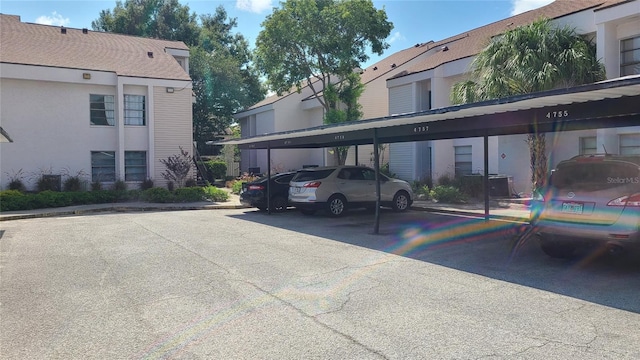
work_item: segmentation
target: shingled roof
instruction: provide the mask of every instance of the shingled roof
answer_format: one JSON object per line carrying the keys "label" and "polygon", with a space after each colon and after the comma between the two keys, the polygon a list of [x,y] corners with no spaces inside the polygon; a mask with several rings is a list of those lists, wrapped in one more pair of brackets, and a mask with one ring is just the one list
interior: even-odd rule
{"label": "shingled roof", "polygon": [[20,22],[20,16],[0,14],[0,63],[6,63],[88,70],[113,72],[120,76],[178,80],[190,80],[189,76],[166,49],[190,50],[183,42],[161,40],[109,33]]}
{"label": "shingled roof", "polygon": [[395,78],[433,69],[450,62],[474,56],[487,46],[491,38],[516,27],[526,25],[542,18],[555,19],[589,9],[596,9],[600,7],[610,7],[626,1],[626,0],[557,0],[549,5],[504,19],[434,43],[432,47],[446,47],[447,51],[439,51],[405,72],[398,74]]}

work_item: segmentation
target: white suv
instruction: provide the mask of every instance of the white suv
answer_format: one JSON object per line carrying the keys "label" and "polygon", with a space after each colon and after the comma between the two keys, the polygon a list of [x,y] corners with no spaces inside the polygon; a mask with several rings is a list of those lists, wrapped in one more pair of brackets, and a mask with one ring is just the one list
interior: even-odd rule
{"label": "white suv", "polygon": [[[311,168],[299,170],[290,182],[289,195],[289,204],[299,209],[305,214],[314,214],[317,210],[324,209],[332,216],[341,216],[349,208],[357,208],[362,207],[375,208],[376,200],[376,193],[375,170],[367,167],[357,166],[338,166],[334,167]],[[381,205],[389,207],[397,211],[407,210],[413,202],[413,195],[411,187],[406,181],[390,178],[380,173]]]}

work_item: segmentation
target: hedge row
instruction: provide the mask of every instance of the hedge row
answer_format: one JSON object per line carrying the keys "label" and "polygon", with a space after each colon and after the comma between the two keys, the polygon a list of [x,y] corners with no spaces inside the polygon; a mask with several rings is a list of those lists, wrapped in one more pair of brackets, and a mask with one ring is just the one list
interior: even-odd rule
{"label": "hedge row", "polygon": [[159,203],[193,202],[209,200],[219,202],[227,201],[229,196],[227,192],[212,186],[202,188],[198,187],[180,188],[172,192],[164,188],[152,188],[145,190],[124,190],[120,191],[110,190],[102,190],[86,192],[57,192],[48,190],[38,193],[24,193],[17,190],[10,190],[0,191],[0,211],[11,211],[70,206],[75,205],[110,203],[132,201],[141,201]]}

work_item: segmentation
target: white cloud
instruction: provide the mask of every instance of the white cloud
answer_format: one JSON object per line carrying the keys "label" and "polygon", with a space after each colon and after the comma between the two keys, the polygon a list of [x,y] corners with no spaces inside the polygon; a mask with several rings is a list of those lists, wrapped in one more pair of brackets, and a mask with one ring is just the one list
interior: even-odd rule
{"label": "white cloud", "polygon": [[255,13],[260,13],[266,10],[270,10],[272,7],[272,0],[236,0],[236,8],[241,9],[239,10],[247,11]]}
{"label": "white cloud", "polygon": [[47,15],[39,16],[35,21],[36,23],[41,24],[47,25],[64,26],[68,25],[70,23],[70,19],[69,18],[65,18],[61,15],[54,11],[55,12],[52,12],[51,16],[45,16]]}
{"label": "white cloud", "polygon": [[390,44],[393,44],[395,41],[400,40],[406,40],[406,38],[399,32],[395,32],[388,40],[389,45]]}
{"label": "white cloud", "polygon": [[512,7],[511,16],[515,15],[531,10],[541,7],[545,5],[549,4],[555,0],[512,0]]}

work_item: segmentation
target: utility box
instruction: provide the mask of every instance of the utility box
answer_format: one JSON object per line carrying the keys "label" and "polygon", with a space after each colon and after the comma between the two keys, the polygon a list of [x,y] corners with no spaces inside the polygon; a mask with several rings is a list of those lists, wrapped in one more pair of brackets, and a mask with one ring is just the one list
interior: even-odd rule
{"label": "utility box", "polygon": [[514,190],[513,181],[513,177],[506,175],[489,175],[489,185],[490,189],[489,193],[491,197],[498,197],[509,198],[516,194]]}

